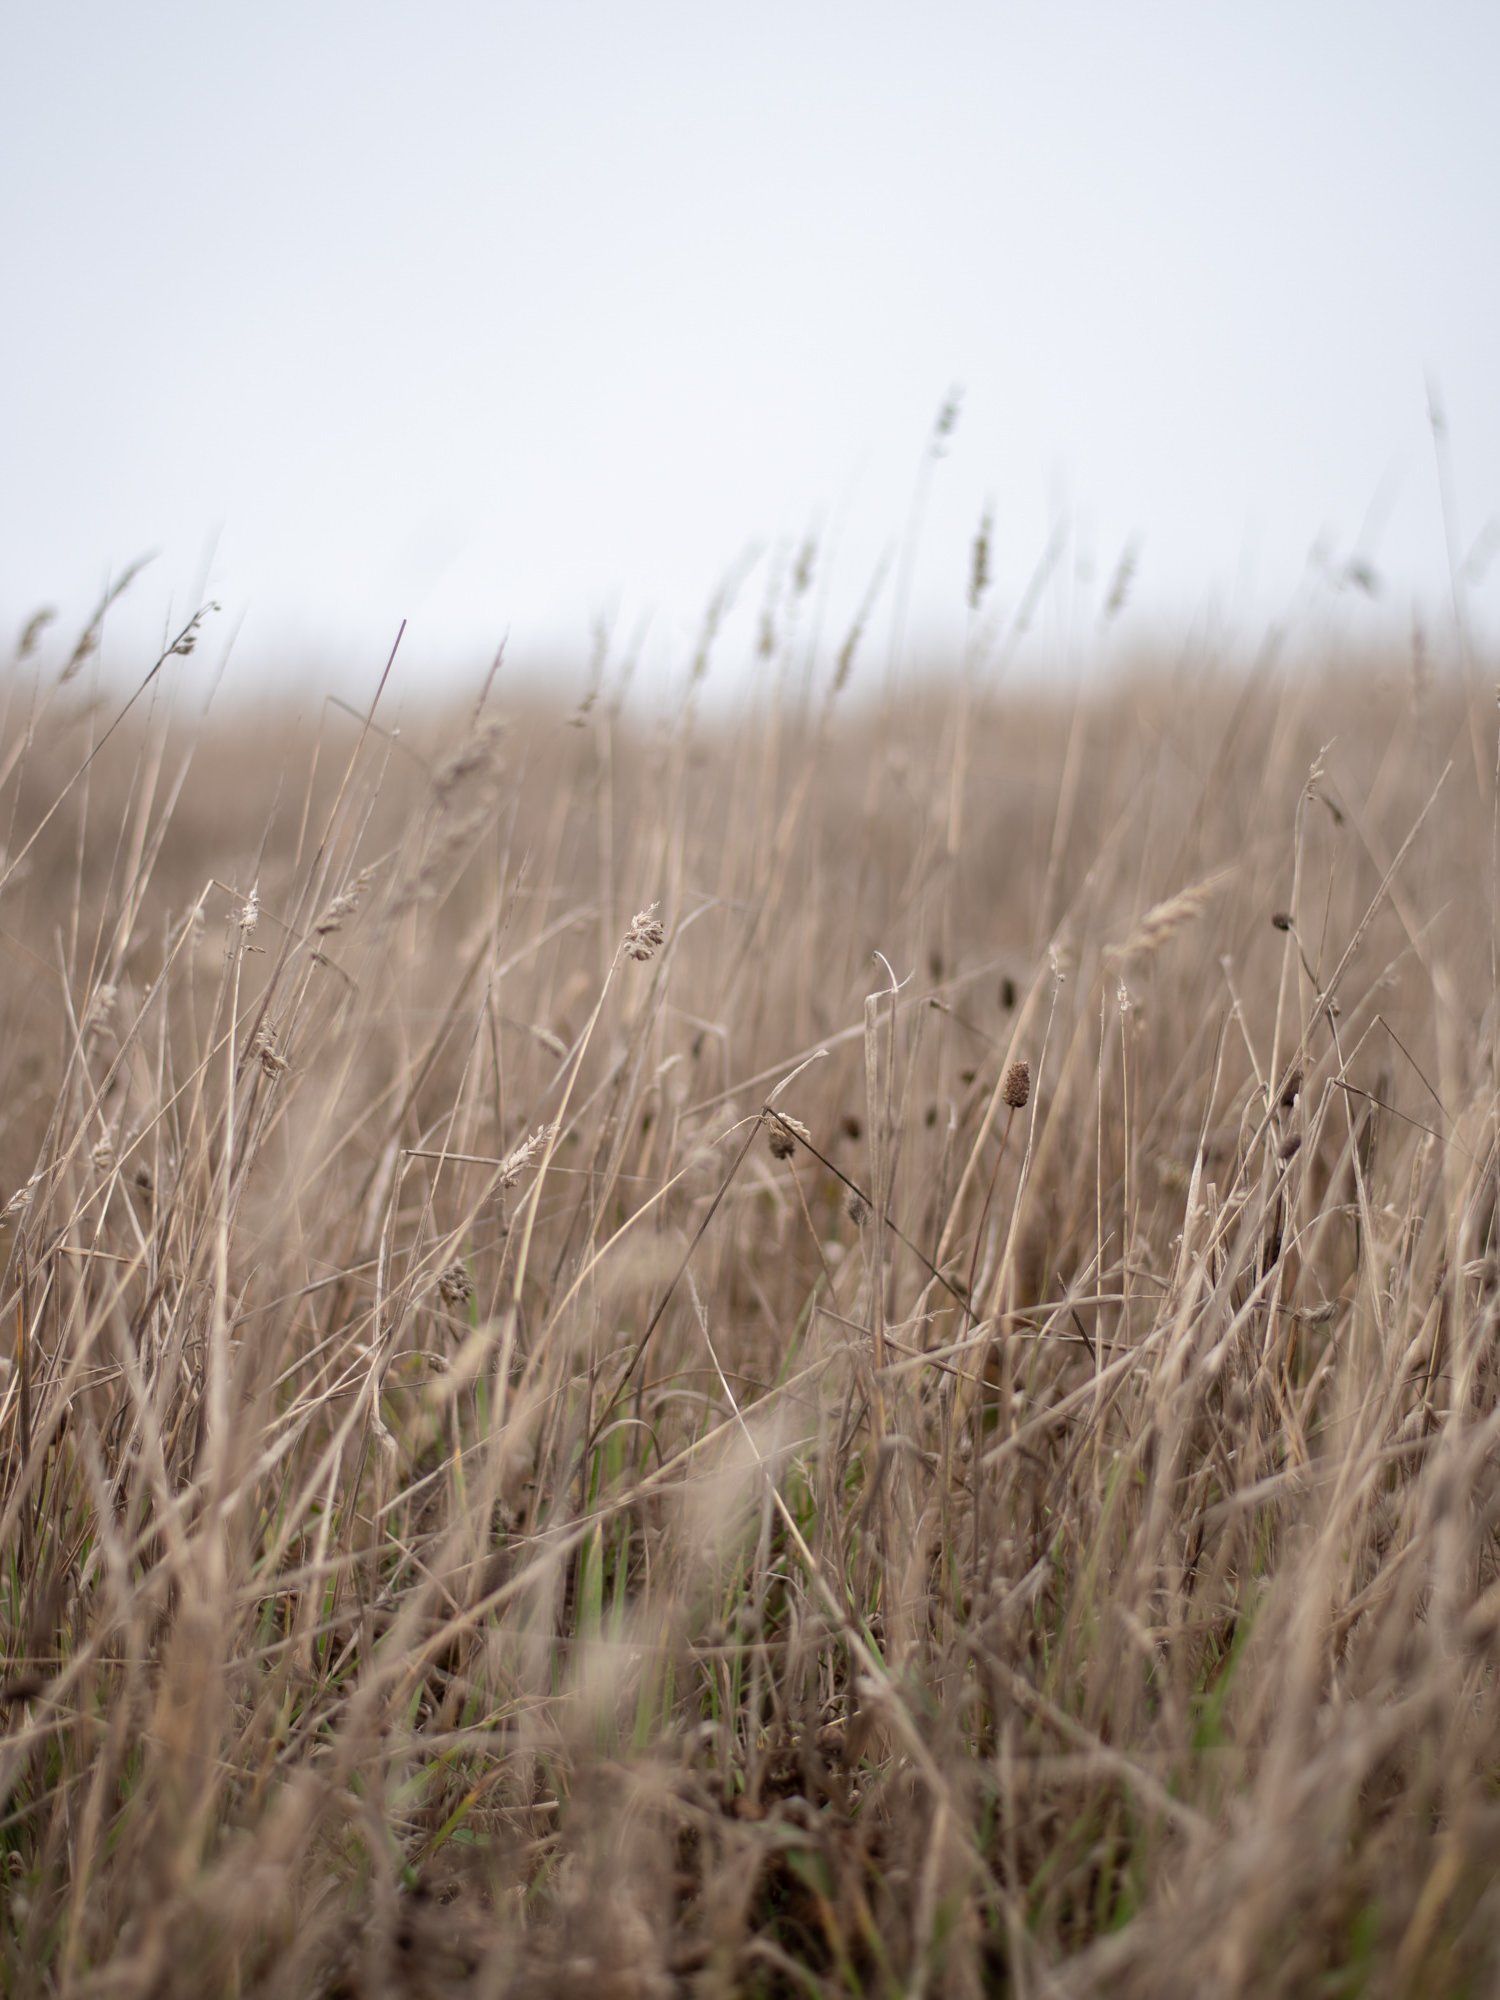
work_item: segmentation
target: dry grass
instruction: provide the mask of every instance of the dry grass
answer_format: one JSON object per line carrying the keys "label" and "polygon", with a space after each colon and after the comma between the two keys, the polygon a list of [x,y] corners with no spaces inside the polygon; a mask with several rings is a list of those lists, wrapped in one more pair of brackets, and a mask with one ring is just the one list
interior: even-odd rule
{"label": "dry grass", "polygon": [[64,685],[31,731],[32,682],[12,672],[1,759],[0,1182],[4,1373],[0,1971],[6,1993],[145,1995],[1443,1994],[1487,1990],[1497,1974],[1500,1736],[1493,719],[1470,690],[1369,673],[1313,679],[1140,674],[1077,705],[959,693],[820,724],[769,701],[730,740],[692,722],[656,735],[594,705],[572,727],[491,696],[424,744],[329,710],[295,734],[273,715],[183,736],[145,702],[74,782],[103,718]]}

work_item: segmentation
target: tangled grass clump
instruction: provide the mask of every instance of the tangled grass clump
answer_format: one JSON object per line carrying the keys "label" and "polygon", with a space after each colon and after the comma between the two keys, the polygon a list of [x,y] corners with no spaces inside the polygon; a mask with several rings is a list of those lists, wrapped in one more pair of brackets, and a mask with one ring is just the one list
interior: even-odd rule
{"label": "tangled grass clump", "polygon": [[15,1347],[0,1387],[0,1981],[9,1994],[401,1996],[1447,1994],[1493,1981],[1500,1935],[1500,1415],[1492,756],[1474,690],[1371,672],[1294,678],[1138,674],[1068,705],[971,687],[812,724],[768,698],[728,740],[691,716],[656,737],[596,702],[580,726],[490,698],[426,750],[332,711],[300,745],[273,713],[184,738],[170,707],[134,716],[90,757],[89,715],[8,681],[0,897],[0,1311]]}

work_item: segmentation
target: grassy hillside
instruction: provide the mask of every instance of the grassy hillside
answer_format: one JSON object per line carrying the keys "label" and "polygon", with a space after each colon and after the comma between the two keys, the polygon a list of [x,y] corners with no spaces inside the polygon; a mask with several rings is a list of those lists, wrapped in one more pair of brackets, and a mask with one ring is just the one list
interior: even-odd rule
{"label": "grassy hillside", "polygon": [[1377,668],[1316,676],[1147,670],[1077,701],[958,686],[872,712],[763,706],[737,729],[546,714],[494,687],[444,718],[264,713],[191,729],[147,696],[119,728],[27,663],[0,687],[0,1305],[9,1357],[0,1386],[0,1984],[9,1994],[418,1996],[1450,1994],[1494,1978],[1500,1824],[1500,1373],[1496,1361],[1495,713],[1479,692]]}

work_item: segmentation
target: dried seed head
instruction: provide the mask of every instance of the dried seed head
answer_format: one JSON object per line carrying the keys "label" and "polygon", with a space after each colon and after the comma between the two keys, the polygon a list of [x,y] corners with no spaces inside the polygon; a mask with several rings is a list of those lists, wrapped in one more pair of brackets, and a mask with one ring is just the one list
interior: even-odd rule
{"label": "dried seed head", "polygon": [[331,899],[313,927],[317,936],[324,936],[337,932],[356,912],[363,894],[373,877],[375,870],[373,866],[363,869],[353,883],[347,888]]}
{"label": "dried seed head", "polygon": [[437,1282],[438,1293],[443,1304],[451,1310],[458,1311],[467,1306],[474,1294],[474,1285],[462,1260],[455,1259],[446,1266],[439,1275]]}
{"label": "dried seed head", "polygon": [[1105,620],[1110,621],[1124,608],[1136,570],[1139,558],[1138,545],[1133,541],[1127,544],[1121,555],[1106,597],[1103,614]]}
{"label": "dried seed head", "polygon": [[1228,879],[1231,870],[1226,869],[1181,891],[1176,895],[1155,905],[1146,912],[1139,925],[1123,946],[1110,948],[1106,955],[1109,962],[1116,963],[1152,954],[1159,950],[1183,927],[1197,920]]}
{"label": "dried seed head", "polygon": [[358,896],[354,890],[343,892],[331,899],[314,926],[317,936],[327,936],[340,930],[347,919],[354,915],[358,906]]}
{"label": "dried seed head", "polygon": [[507,726],[505,717],[492,713],[478,719],[460,744],[440,762],[434,774],[433,789],[440,806],[448,809],[457,792],[475,777],[492,780],[499,771],[499,747]]}
{"label": "dried seed head", "polygon": [[116,1163],[116,1151],[111,1139],[106,1135],[93,1146],[91,1154],[92,1163],[98,1172],[106,1175],[112,1171]]}
{"label": "dried seed head", "polygon": [[41,1179],[40,1173],[36,1173],[20,1188],[14,1192],[0,1213],[0,1217],[12,1217],[21,1213],[29,1206],[34,1192]]}
{"label": "dried seed head", "polygon": [[791,1158],[795,1150],[795,1140],[799,1138],[809,1144],[812,1137],[807,1127],[794,1118],[779,1114],[770,1123],[768,1142],[773,1157],[781,1161]]}
{"label": "dried seed head", "polygon": [[870,1206],[858,1190],[850,1189],[846,1199],[846,1211],[851,1221],[858,1228],[862,1228],[869,1218],[871,1213]]}
{"label": "dried seed head", "polygon": [[53,607],[44,607],[33,614],[21,631],[17,643],[15,658],[17,663],[24,661],[35,651],[43,633],[58,615]]}
{"label": "dried seed head", "polygon": [[1031,1084],[1029,1062],[1023,1059],[1012,1063],[1006,1071],[1001,1090],[1002,1101],[1013,1110],[1024,1108],[1029,1099]]}
{"label": "dried seed head", "polygon": [[75,678],[86,662],[98,648],[100,642],[98,630],[92,625],[81,634],[69,658],[58,677],[58,686],[65,685]]}
{"label": "dried seed head", "polygon": [[475,845],[490,825],[498,805],[504,773],[499,747],[506,725],[503,717],[491,714],[473,717],[460,745],[437,765],[432,780],[432,805],[418,850],[393,901],[395,916],[446,891],[471,859]]}
{"label": "dried seed head", "polygon": [[633,919],[624,941],[624,949],[631,958],[643,962],[649,960],[666,940],[664,926],[654,915],[660,904],[654,902],[646,909],[637,913]]}
{"label": "dried seed head", "polygon": [[253,932],[258,925],[259,903],[258,888],[253,888],[243,907],[238,920],[239,928],[247,935]]}
{"label": "dried seed head", "polygon": [[933,429],[930,446],[934,456],[942,456],[941,448],[955,428],[960,412],[964,392],[961,385],[953,385],[940,408]]}
{"label": "dried seed head", "polygon": [[969,600],[970,611],[977,611],[991,580],[990,555],[993,526],[992,509],[987,503],[972,548]]}
{"label": "dried seed head", "polygon": [[167,657],[177,656],[188,657],[193,653],[201,635],[202,623],[210,611],[217,612],[221,607],[215,602],[210,602],[198,610],[168,648]]}
{"label": "dried seed head", "polygon": [[268,1079],[274,1082],[284,1074],[290,1065],[278,1050],[275,1033],[268,1024],[263,1024],[258,1032],[252,1045],[251,1054],[259,1061],[262,1071]]}
{"label": "dried seed head", "polygon": [[116,1005],[118,997],[118,988],[112,984],[101,984],[96,990],[89,1010],[88,1019],[90,1026],[103,1027],[107,1025]]}
{"label": "dried seed head", "polygon": [[523,1172],[534,1163],[545,1147],[556,1127],[544,1124],[529,1137],[525,1137],[504,1160],[500,1169],[500,1188],[508,1188],[515,1185]]}

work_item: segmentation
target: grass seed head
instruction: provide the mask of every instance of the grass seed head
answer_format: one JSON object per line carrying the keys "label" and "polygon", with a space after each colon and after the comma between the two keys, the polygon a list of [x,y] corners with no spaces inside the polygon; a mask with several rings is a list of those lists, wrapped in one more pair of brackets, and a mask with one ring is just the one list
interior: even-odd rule
{"label": "grass seed head", "polygon": [[459,1259],[453,1259],[440,1273],[437,1282],[438,1293],[443,1305],[453,1311],[460,1311],[468,1305],[474,1294],[474,1286],[464,1263]]}
{"label": "grass seed head", "polygon": [[522,1139],[501,1164],[500,1188],[509,1188],[517,1184],[523,1172],[535,1162],[545,1147],[553,1131],[553,1126],[543,1124],[531,1135]]}
{"label": "grass seed head", "polygon": [[990,558],[993,527],[993,509],[987,504],[972,547],[969,595],[970,611],[977,611],[991,580]]}
{"label": "grass seed head", "polygon": [[1149,909],[1136,929],[1123,946],[1111,949],[1106,956],[1109,961],[1116,963],[1156,953],[1182,928],[1197,920],[1209,903],[1223,889],[1231,871],[1225,869],[1194,884]]}
{"label": "grass seed head", "polygon": [[279,1052],[275,1031],[267,1024],[263,1024],[255,1037],[251,1052],[258,1061],[265,1076],[271,1081],[276,1081],[285,1073],[289,1066],[287,1059]]}
{"label": "grass seed head", "polygon": [[784,1160],[791,1158],[795,1150],[796,1138],[810,1144],[811,1134],[808,1128],[796,1119],[781,1114],[778,1119],[771,1120],[767,1143],[774,1158]]}
{"label": "grass seed head", "polygon": [[30,1204],[34,1192],[42,1176],[38,1173],[32,1175],[24,1185],[13,1193],[0,1213],[0,1218],[9,1218],[21,1214]]}
{"label": "grass seed head", "polygon": [[337,932],[357,912],[361,899],[376,871],[372,866],[363,869],[353,883],[330,900],[314,926],[317,936],[326,936]]}
{"label": "grass seed head", "polygon": [[665,939],[665,926],[654,915],[660,904],[654,902],[647,908],[637,913],[632,920],[624,942],[624,948],[628,956],[640,962],[648,961],[661,947]]}
{"label": "grass seed head", "polygon": [[500,766],[499,750],[507,725],[505,718],[496,714],[482,716],[457,746],[438,764],[433,777],[433,791],[441,808],[450,808],[458,792],[472,780],[479,778],[491,779],[497,774]]}
{"label": "grass seed head", "polygon": [[44,632],[57,618],[57,611],[49,606],[36,611],[22,629],[18,639],[14,659],[15,663],[22,663],[34,653]]}
{"label": "grass seed head", "polygon": [[1003,1102],[1014,1111],[1025,1107],[1029,1099],[1031,1082],[1029,1062],[1023,1059],[1011,1064],[1005,1074],[1001,1093]]}

